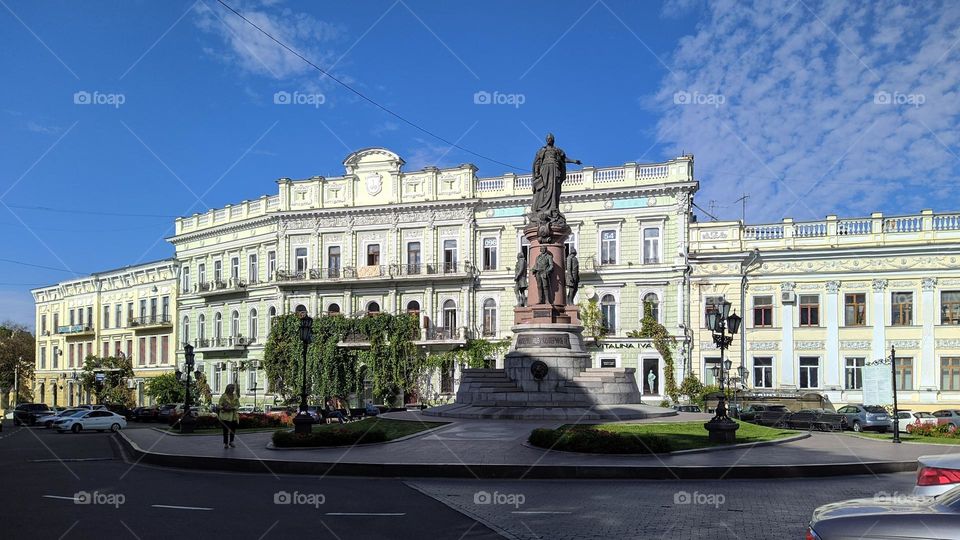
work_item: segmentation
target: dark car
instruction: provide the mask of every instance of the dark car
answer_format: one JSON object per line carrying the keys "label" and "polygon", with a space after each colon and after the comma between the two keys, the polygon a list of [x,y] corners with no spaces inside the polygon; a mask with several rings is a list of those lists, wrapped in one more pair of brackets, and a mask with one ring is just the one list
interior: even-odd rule
{"label": "dark car", "polygon": [[13,415],[13,421],[14,425],[35,425],[38,416],[42,414],[50,414],[51,410],[48,405],[41,403],[23,403],[16,406]]}
{"label": "dark car", "polygon": [[790,413],[789,409],[783,405],[774,405],[750,404],[740,411],[739,418],[744,421],[753,422],[764,412],[777,412],[785,415]]}
{"label": "dark car", "polygon": [[825,409],[805,409],[789,415],[786,419],[786,426],[793,429],[819,430],[824,431],[841,431],[847,428],[846,419],[844,415]]}
{"label": "dark car", "polygon": [[107,404],[106,409],[114,413],[124,417],[125,419],[130,420],[132,417],[132,410],[125,406],[120,404]]}
{"label": "dark car", "polygon": [[157,421],[165,422],[169,422],[172,416],[175,416],[178,405],[176,404],[166,404],[158,408]]}
{"label": "dark car", "polygon": [[702,412],[701,408],[697,405],[676,405],[672,408],[678,412],[689,412],[698,413]]}
{"label": "dark car", "polygon": [[159,409],[155,406],[148,406],[146,407],[137,407],[132,412],[132,420],[139,422],[152,422],[158,421]]}
{"label": "dark car", "polygon": [[806,538],[816,540],[853,539],[960,539],[960,488],[955,488],[936,498],[922,498],[879,496],[869,499],[857,499],[823,505],[814,511],[807,533]]}

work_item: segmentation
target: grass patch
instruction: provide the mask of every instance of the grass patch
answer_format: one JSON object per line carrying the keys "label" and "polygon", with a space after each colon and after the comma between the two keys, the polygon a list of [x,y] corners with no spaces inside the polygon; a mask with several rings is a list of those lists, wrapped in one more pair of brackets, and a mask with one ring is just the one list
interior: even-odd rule
{"label": "grass patch", "polygon": [[[535,429],[528,440],[535,446],[567,451],[609,454],[623,454],[627,453],[646,454],[720,446],[724,444],[710,442],[708,433],[701,422],[676,423],[566,425],[556,429]],[[760,426],[748,423],[740,423],[736,439],[737,444],[770,441],[796,435],[798,431]]]}
{"label": "grass patch", "polygon": [[[910,442],[930,444],[960,445],[960,437],[945,437],[923,436],[912,435],[905,433],[900,433],[900,440],[904,442]],[[854,435],[875,439],[890,441],[892,440],[892,433],[886,433],[884,434],[868,432],[859,432]]]}
{"label": "grass patch", "polygon": [[344,424],[321,424],[314,427],[312,432],[308,434],[297,434],[290,430],[279,430],[274,432],[273,439],[274,446],[281,448],[326,447],[359,444],[381,443],[397,439],[441,426],[448,422],[426,422],[398,420],[377,417]]}

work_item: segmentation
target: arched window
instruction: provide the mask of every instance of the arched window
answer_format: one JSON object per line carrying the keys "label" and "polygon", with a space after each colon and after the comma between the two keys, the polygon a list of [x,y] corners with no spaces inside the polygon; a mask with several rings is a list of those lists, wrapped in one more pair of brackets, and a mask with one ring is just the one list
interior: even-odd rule
{"label": "arched window", "polygon": [[231,337],[235,338],[240,336],[240,316],[238,311],[234,310],[231,316]]}
{"label": "arched window", "polygon": [[447,339],[452,339],[456,332],[457,324],[457,312],[456,303],[451,299],[444,301],[442,308],[442,316],[444,331]]}
{"label": "arched window", "polygon": [[420,303],[416,300],[408,302],[406,309],[407,314],[414,315],[419,315],[421,308]]}
{"label": "arched window", "polygon": [[268,314],[269,324],[272,330],[272,327],[276,319],[277,314],[277,310],[275,306],[270,306],[268,310]]}
{"label": "arched window", "polygon": [[336,303],[331,303],[328,307],[327,311],[328,315],[337,315],[341,313],[341,307]]}
{"label": "arched window", "polygon": [[295,310],[296,313],[302,312],[306,312],[307,310],[307,308],[303,305],[301,304],[297,306]]}
{"label": "arched window", "polygon": [[372,301],[367,304],[367,311],[368,315],[372,315],[380,313],[380,306],[376,301]]}
{"label": "arched window", "polygon": [[198,318],[197,329],[198,340],[205,340],[205,314],[200,314]]}
{"label": "arched window", "polygon": [[659,321],[659,297],[653,292],[646,294],[643,298],[643,314],[644,318],[648,309],[651,315],[655,320]]}
{"label": "arched window", "polygon": [[258,334],[258,313],[256,309],[251,309],[249,313],[248,322],[248,336],[251,340],[256,341]]}
{"label": "arched window", "polygon": [[183,343],[189,343],[189,316],[184,316],[182,320],[181,338]]}
{"label": "arched window", "polygon": [[483,305],[482,328],[483,336],[495,336],[497,331],[498,321],[496,300],[489,298],[484,301]]}
{"label": "arched window", "polygon": [[608,333],[612,334],[616,332],[617,324],[617,311],[616,300],[614,296],[610,294],[606,294],[601,299],[600,305],[603,319],[603,323]]}
{"label": "arched window", "polygon": [[214,317],[213,328],[213,338],[218,341],[222,338],[222,315],[220,312],[216,312]]}

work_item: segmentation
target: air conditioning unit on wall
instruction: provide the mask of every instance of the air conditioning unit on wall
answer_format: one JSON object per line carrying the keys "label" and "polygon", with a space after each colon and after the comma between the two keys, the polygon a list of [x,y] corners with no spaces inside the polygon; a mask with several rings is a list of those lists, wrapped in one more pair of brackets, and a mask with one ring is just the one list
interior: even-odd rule
{"label": "air conditioning unit on wall", "polygon": [[781,302],[784,304],[792,304],[796,302],[796,295],[795,291],[781,291]]}

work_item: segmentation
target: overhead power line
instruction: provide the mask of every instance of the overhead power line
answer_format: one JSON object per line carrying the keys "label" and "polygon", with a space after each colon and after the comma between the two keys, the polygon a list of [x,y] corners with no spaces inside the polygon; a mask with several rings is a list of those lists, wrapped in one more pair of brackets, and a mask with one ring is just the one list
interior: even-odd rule
{"label": "overhead power line", "polygon": [[351,92],[381,110],[410,126],[452,147],[484,160],[494,163],[519,171],[525,170],[512,165],[486,156],[459,145],[419,125],[386,107],[329,73],[302,55],[247,18],[242,14],[222,0],[216,1],[254,28],[286,50],[293,54],[324,75]]}
{"label": "overhead power line", "polygon": [[94,211],[37,206],[19,205],[8,204],[9,207],[25,210],[30,210],[61,213],[67,213],[106,216],[127,217],[138,217],[174,219],[181,216],[172,215],[150,214],[129,213],[117,212]]}
{"label": "overhead power line", "polygon": [[0,258],[0,262],[5,262],[7,263],[25,266],[43,269],[59,271],[74,274],[78,274],[77,272],[64,268],[53,267],[41,265],[30,263],[9,259],[4,258]]}

